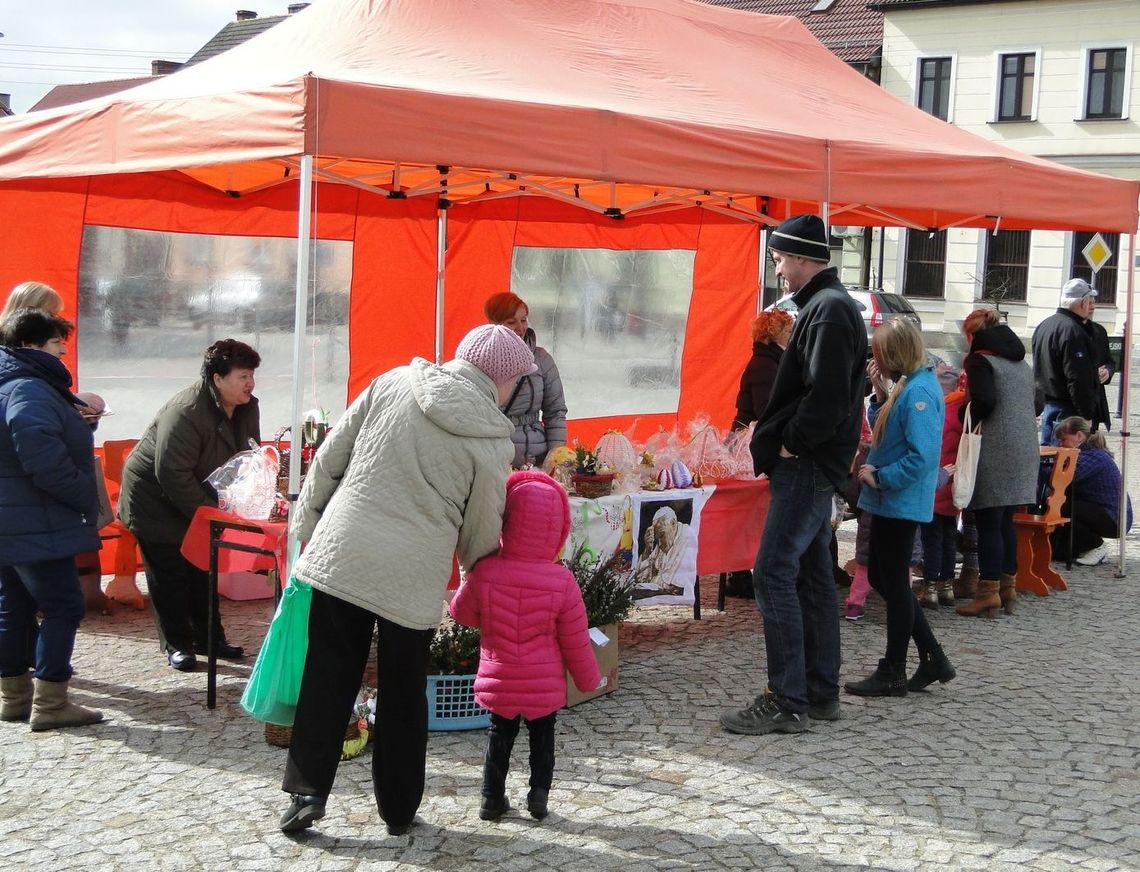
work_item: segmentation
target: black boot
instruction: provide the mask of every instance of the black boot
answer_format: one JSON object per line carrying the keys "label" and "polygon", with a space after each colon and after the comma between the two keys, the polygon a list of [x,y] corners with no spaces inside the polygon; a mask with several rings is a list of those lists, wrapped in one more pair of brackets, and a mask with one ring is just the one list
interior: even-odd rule
{"label": "black boot", "polygon": [[548,814],[548,795],[552,783],[555,760],[555,732],[557,711],[545,717],[528,722],[530,749],[529,763],[530,767],[529,792],[527,798],[527,808],[532,817],[537,820],[543,820]]}
{"label": "black boot", "polygon": [[911,691],[922,691],[928,686],[936,681],[944,684],[954,679],[956,675],[956,671],[941,648],[937,645],[925,655],[920,653],[920,663],[914,674],[907,683],[907,688]]}
{"label": "black boot", "polygon": [[875,671],[867,678],[858,682],[849,682],[844,685],[847,692],[854,695],[879,697],[886,696],[905,696],[908,690],[906,673],[904,667],[891,664],[886,659],[881,659]]}
{"label": "black boot", "polygon": [[742,570],[729,573],[726,585],[725,591],[728,596],[752,599],[755,596],[753,584],[752,573],[750,570]]}
{"label": "black boot", "polygon": [[505,795],[505,782],[509,766],[511,754],[519,726],[519,718],[509,719],[492,713],[492,722],[488,732],[488,746],[484,762],[482,796],[479,817],[483,820],[493,821],[498,819],[511,807]]}
{"label": "black boot", "polygon": [[533,788],[528,792],[527,803],[527,808],[532,817],[537,820],[542,820],[548,816],[548,790],[541,788]]}

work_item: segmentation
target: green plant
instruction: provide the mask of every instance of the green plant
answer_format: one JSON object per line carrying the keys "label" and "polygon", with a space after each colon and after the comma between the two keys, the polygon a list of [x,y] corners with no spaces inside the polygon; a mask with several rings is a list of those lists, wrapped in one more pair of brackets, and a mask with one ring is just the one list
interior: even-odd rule
{"label": "green plant", "polygon": [[634,581],[628,561],[617,552],[604,560],[583,544],[579,544],[564,563],[575,577],[581,590],[586,610],[588,625],[592,627],[618,623],[628,617],[634,603],[633,594]]}
{"label": "green plant", "polygon": [[429,670],[430,674],[455,675],[468,675],[477,673],[480,648],[480,634],[478,628],[462,626],[446,615],[432,637],[429,650]]}
{"label": "green plant", "polygon": [[575,473],[583,475],[594,475],[598,473],[597,465],[598,461],[595,453],[590,451],[580,444],[576,444],[575,451]]}

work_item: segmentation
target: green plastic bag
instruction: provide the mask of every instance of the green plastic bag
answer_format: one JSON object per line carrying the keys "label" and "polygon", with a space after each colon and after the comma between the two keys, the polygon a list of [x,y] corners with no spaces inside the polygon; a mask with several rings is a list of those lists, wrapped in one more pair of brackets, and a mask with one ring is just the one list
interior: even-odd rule
{"label": "green plastic bag", "polygon": [[255,719],[269,723],[285,726],[293,725],[308,646],[308,626],[312,589],[307,583],[291,577],[282,597],[252,671],[249,682],[241,700],[242,707]]}

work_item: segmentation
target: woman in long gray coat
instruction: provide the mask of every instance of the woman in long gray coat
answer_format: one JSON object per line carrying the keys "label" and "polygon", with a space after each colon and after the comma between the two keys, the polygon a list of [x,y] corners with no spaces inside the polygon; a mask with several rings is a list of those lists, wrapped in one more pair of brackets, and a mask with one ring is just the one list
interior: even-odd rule
{"label": "woman in long gray coat", "polygon": [[1036,425],[1037,413],[1033,373],[1025,358],[1025,347],[994,309],[977,309],[965,318],[962,330],[971,348],[964,361],[967,380],[967,401],[974,426],[982,422],[982,437],[975,488],[969,507],[974,512],[978,535],[979,582],[975,600],[956,609],[960,615],[993,617],[1001,607],[1011,615],[1016,597],[1017,550],[1013,514],[1020,506],[1034,502],[1040,461]]}
{"label": "woman in long gray coat", "polygon": [[321,446],[308,473],[291,524],[291,534],[309,545],[293,570],[294,577],[313,586],[308,647],[283,787],[293,798],[279,825],[284,832],[304,830],[324,815],[342,749],[345,730],[378,623],[377,730],[372,769],[376,802],[390,834],[402,834],[411,826],[424,790],[427,735],[426,677],[431,636],[440,621],[454,553],[465,570],[498,547],[511,457],[511,424],[498,409],[521,378],[535,371],[534,356],[517,334],[499,325],[484,325],[471,331],[459,344],[455,359],[440,366],[419,358],[379,376],[351,405]]}
{"label": "woman in long gray coat", "polygon": [[567,408],[559,371],[552,357],[544,348],[537,346],[535,333],[529,326],[529,308],[521,298],[509,291],[491,296],[484,304],[484,311],[489,322],[509,328],[524,340],[533,352],[537,371],[521,379],[500,408],[515,427],[511,437],[516,448],[512,466],[517,469],[530,465],[541,467],[547,453],[554,448],[566,444],[566,424]]}

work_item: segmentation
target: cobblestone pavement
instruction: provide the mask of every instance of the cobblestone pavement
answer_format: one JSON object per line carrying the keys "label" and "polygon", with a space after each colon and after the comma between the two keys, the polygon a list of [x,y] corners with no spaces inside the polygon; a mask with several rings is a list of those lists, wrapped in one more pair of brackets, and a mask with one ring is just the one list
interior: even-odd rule
{"label": "cobblestone pavement", "polygon": [[[1140,668],[1140,623],[1134,578],[1117,578],[1114,564],[1069,572],[1071,590],[1042,599],[1024,596],[1014,617],[963,619],[945,608],[930,613],[933,627],[959,672],[955,682],[900,699],[843,698],[842,719],[796,736],[746,737],[723,733],[717,718],[725,708],[747,705],[765,681],[760,623],[754,604],[731,598],[724,614],[714,610],[712,577],[705,580],[704,619],[678,607],[642,611],[622,627],[620,689],[561,714],[551,816],[540,824],[516,809],[497,824],[476,817],[484,738],[480,732],[432,733],[429,745],[427,789],[416,827],[403,837],[387,837],[373,804],[367,755],[342,763],[327,815],[313,831],[289,838],[276,829],[287,798],[279,789],[285,751],[266,745],[262,730],[237,704],[253,660],[222,666],[218,709],[205,708],[205,675],[174,672],[158,655],[149,616],[125,607],[86,620],[77,643],[74,697],[104,709],[109,721],[99,727],[31,734],[25,724],[0,724],[0,867],[7,869],[325,870],[344,869],[849,869],[1140,869]],[[864,621],[843,624],[844,681],[872,670],[885,644],[883,607],[873,595]],[[268,601],[223,604],[230,639],[255,650],[271,615]],[[521,736],[507,790],[516,807],[525,802],[525,738]],[[853,549],[853,524],[841,530],[844,559]],[[1128,542],[1129,572],[1135,575],[1140,543]]]}

